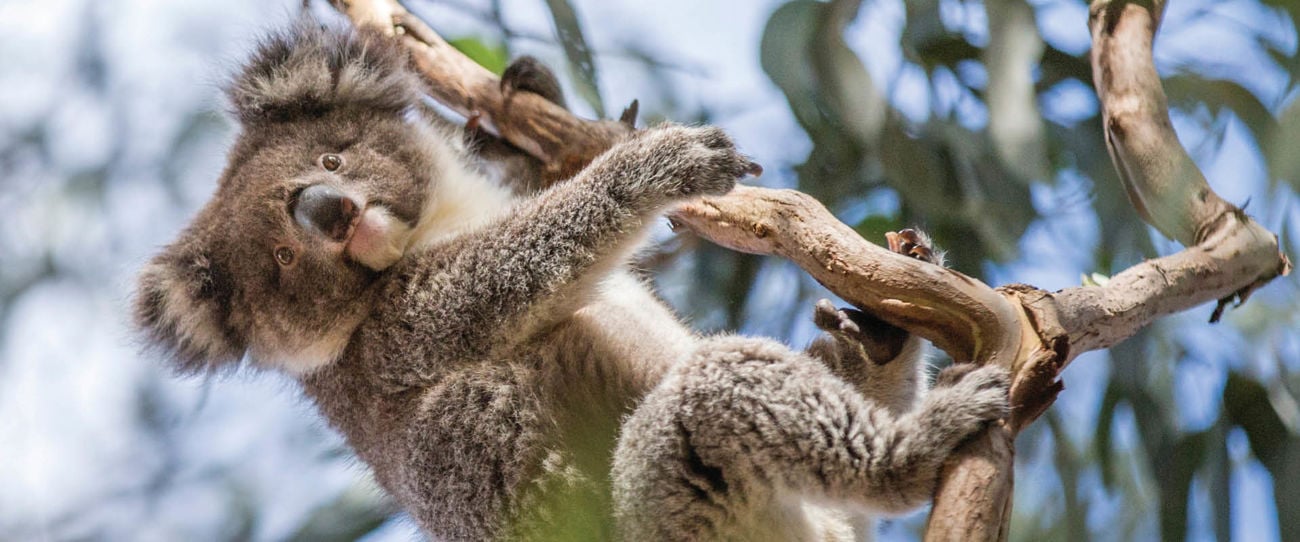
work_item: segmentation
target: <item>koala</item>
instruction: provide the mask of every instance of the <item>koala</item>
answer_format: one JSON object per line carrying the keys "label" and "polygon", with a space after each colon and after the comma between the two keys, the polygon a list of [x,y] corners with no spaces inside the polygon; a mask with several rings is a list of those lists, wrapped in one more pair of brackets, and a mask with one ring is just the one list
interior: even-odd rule
{"label": "koala", "polygon": [[[569,180],[524,195],[486,177],[465,152],[461,136],[424,116],[420,84],[399,45],[375,31],[325,28],[308,20],[266,38],[226,89],[240,128],[213,196],[177,238],[145,265],[139,276],[133,316],[143,336],[182,373],[211,373],[249,366],[289,374],[420,527],[439,540],[618,539],[631,540],[847,540],[869,534],[862,513],[907,511],[924,503],[934,491],[940,466],[959,442],[1007,413],[1007,375],[1002,369],[965,367],[944,372],[928,393],[921,341],[863,313],[818,303],[813,320],[828,333],[804,353],[764,338],[701,335],[687,328],[626,265],[661,212],[684,199],[725,193],[756,166],[717,128],[667,125],[646,129],[618,143]],[[896,252],[932,260],[928,240],[907,231],[890,240]]]}

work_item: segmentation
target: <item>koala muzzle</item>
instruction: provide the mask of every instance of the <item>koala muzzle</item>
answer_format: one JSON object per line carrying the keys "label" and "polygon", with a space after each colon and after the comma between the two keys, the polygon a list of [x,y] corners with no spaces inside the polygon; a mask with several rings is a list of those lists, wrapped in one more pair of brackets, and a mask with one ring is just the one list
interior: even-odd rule
{"label": "koala muzzle", "polygon": [[361,205],[340,191],[325,184],[316,184],[305,189],[300,193],[293,214],[296,221],[303,227],[315,230],[332,240],[338,242],[345,241],[361,213]]}

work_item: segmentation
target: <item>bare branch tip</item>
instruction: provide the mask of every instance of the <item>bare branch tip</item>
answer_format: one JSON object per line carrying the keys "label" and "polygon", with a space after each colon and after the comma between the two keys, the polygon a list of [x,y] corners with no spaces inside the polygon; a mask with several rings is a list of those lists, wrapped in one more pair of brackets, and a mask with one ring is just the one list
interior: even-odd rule
{"label": "bare branch tip", "polygon": [[618,120],[630,128],[635,128],[637,117],[639,113],[639,99],[634,99],[623,111]]}

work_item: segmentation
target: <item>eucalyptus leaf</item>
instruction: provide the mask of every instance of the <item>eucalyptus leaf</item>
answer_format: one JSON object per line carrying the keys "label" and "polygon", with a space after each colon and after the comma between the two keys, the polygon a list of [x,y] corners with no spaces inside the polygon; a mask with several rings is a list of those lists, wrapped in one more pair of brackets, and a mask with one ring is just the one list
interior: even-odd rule
{"label": "eucalyptus leaf", "polygon": [[1050,88],[1067,79],[1074,79],[1082,82],[1088,86],[1093,87],[1092,71],[1090,61],[1086,54],[1082,55],[1074,55],[1047,44],[1046,45],[1039,64],[1040,76],[1037,84],[1040,91]]}
{"label": "eucalyptus leaf", "polygon": [[1261,383],[1231,372],[1224,387],[1223,394],[1223,403],[1228,419],[1245,431],[1254,454],[1264,465],[1272,470],[1279,467],[1278,462],[1286,457],[1286,447],[1293,444],[1297,437],[1289,432],[1282,418],[1274,408],[1269,396],[1268,389]]}
{"label": "eucalyptus leaf", "polygon": [[1282,179],[1289,182],[1291,187],[1300,189],[1300,153],[1295,150],[1296,142],[1300,140],[1300,102],[1294,102],[1281,113],[1277,131],[1263,145],[1263,152],[1270,169],[1270,180]]}
{"label": "eucalyptus leaf", "polygon": [[1033,72],[1043,56],[1044,46],[1036,25],[1033,9],[1023,0],[985,0],[984,4],[989,24],[990,42],[984,50],[983,58],[988,75],[986,99],[989,117],[989,130],[995,152],[1005,168],[1023,182],[1047,178],[1049,170],[1042,117],[1038,107]]}
{"label": "eucalyptus leaf", "polygon": [[1238,83],[1224,79],[1209,78],[1196,74],[1184,73],[1164,78],[1163,85],[1172,105],[1187,108],[1200,104],[1206,106],[1215,115],[1227,110],[1232,112],[1242,121],[1255,137],[1256,141],[1261,143],[1270,141],[1278,130],[1279,124],[1269,107],[1263,104],[1255,94]]}
{"label": "eucalyptus leaf", "polygon": [[1166,540],[1186,540],[1188,521],[1187,513],[1191,484],[1196,474],[1202,467],[1212,440],[1209,430],[1185,435],[1173,442],[1171,446],[1165,447],[1160,457],[1153,458],[1153,471],[1159,481],[1161,533]]}
{"label": "eucalyptus leaf", "polygon": [[[946,44],[955,37],[961,37],[951,33],[943,24],[940,14],[940,0],[910,0],[905,2],[907,22],[901,37],[903,52],[910,60],[920,63],[929,71],[933,66],[921,62],[924,51],[947,50],[947,47],[939,44]],[[974,58],[978,55],[972,54],[969,58]]]}
{"label": "eucalyptus leaf", "polygon": [[555,28],[568,60],[577,93],[593,108],[599,118],[605,118],[606,112],[599,89],[596,64],[583,32],[576,12],[569,0],[546,0]]}
{"label": "eucalyptus leaf", "polygon": [[830,109],[830,119],[841,124],[846,135],[852,138],[857,145],[875,147],[886,119],[887,105],[861,60],[846,44],[843,37],[845,28],[856,15],[861,0],[836,0],[823,10],[818,24],[820,30],[813,35],[812,49],[818,53],[810,55],[817,80],[820,84],[819,90]]}
{"label": "eucalyptus leaf", "polygon": [[464,54],[472,60],[497,75],[501,75],[507,66],[509,61],[507,48],[501,43],[489,43],[477,37],[464,37],[447,41],[451,46]]}
{"label": "eucalyptus leaf", "polygon": [[[1300,435],[1291,432],[1274,405],[1267,387],[1258,382],[1230,371],[1223,392],[1223,408],[1228,420],[1245,431],[1253,454],[1270,473],[1275,481],[1291,481],[1300,479]],[[1300,507],[1295,506],[1300,500],[1300,484],[1288,483],[1277,483],[1274,487],[1274,498],[1282,540],[1300,540]]]}
{"label": "eucalyptus leaf", "polygon": [[882,215],[869,215],[854,225],[854,230],[865,239],[875,242],[884,239],[887,232],[892,232],[897,231],[905,227],[902,222],[893,217]]}
{"label": "eucalyptus leaf", "polygon": [[[873,98],[870,80],[860,62],[841,41],[837,60],[822,58],[826,38],[821,35],[840,24],[835,22],[847,8],[810,0],[796,0],[780,6],[767,21],[760,45],[760,63],[768,77],[782,90],[796,119],[812,141],[813,150],[803,164],[796,168],[800,176],[800,188],[822,199],[832,201],[861,192],[860,171],[868,147],[864,143],[885,115],[883,99]],[[848,73],[838,73],[835,66],[849,64]],[[860,93],[851,87],[865,84]],[[868,99],[879,105],[864,106]],[[862,112],[853,110],[861,107],[869,109]],[[871,112],[873,107],[880,107],[880,112]],[[856,119],[865,119],[861,124]]]}
{"label": "eucalyptus leaf", "polygon": [[1107,385],[1102,397],[1092,440],[1094,453],[1097,458],[1104,487],[1110,490],[1114,490],[1116,476],[1114,458],[1115,454],[1112,443],[1112,434],[1117,408],[1122,398],[1122,393],[1119,387],[1112,382]]}
{"label": "eucalyptus leaf", "polygon": [[824,122],[814,83],[814,73],[807,59],[809,46],[818,27],[817,20],[824,7],[823,3],[810,0],[795,0],[782,5],[775,10],[766,24],[760,43],[760,65],[772,81],[784,94],[796,119],[807,130]]}

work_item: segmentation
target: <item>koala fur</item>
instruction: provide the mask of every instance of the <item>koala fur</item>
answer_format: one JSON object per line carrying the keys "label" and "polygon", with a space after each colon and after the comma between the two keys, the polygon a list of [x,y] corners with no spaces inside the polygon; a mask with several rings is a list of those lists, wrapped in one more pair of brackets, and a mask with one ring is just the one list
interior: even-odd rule
{"label": "koala fur", "polygon": [[866,536],[860,513],[906,511],[929,499],[940,465],[959,441],[1006,413],[1006,374],[995,367],[948,371],[928,394],[919,340],[895,333],[897,359],[871,360],[849,314],[819,305],[819,324],[832,332],[804,354],[770,340],[732,336],[703,337],[689,330],[625,265],[660,212],[686,197],[726,193],[753,166],[717,128],[666,126],[645,130],[609,150],[571,180],[521,198],[479,174],[451,134],[420,114],[420,86],[399,46],[375,32],[326,29],[308,21],[266,39],[227,90],[242,128],[213,197],[184,231],[141,270],[135,306],[136,325],[183,373],[218,371],[248,363],[292,374],[389,492],[437,539],[838,540]]}

